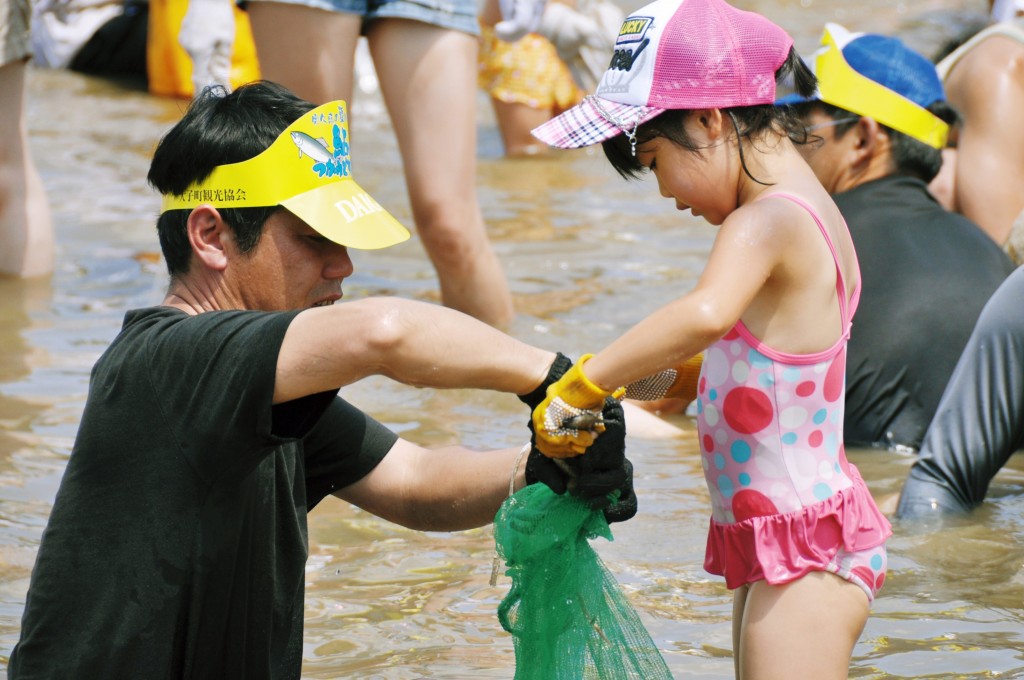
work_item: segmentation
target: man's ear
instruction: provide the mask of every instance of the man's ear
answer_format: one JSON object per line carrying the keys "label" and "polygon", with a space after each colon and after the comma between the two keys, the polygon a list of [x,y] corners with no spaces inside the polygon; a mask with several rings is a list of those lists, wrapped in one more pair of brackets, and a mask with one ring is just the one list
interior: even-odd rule
{"label": "man's ear", "polygon": [[855,164],[860,165],[868,162],[877,156],[889,150],[889,137],[878,122],[872,118],[866,117],[860,117],[853,129],[846,133],[855,135],[852,151]]}
{"label": "man's ear", "polygon": [[228,234],[228,229],[217,209],[207,204],[202,204],[191,211],[187,223],[187,233],[194,255],[204,267],[217,271],[223,271],[227,265],[226,249]]}

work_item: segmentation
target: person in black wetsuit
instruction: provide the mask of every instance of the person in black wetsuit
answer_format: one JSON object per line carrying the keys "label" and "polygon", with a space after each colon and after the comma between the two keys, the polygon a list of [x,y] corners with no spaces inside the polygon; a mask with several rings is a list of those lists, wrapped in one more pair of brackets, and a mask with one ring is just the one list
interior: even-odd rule
{"label": "person in black wetsuit", "polygon": [[925,435],[919,458],[913,465],[903,488],[896,513],[899,519],[916,519],[966,513],[983,502],[992,479],[1014,452],[1024,447],[1024,313],[1024,267],[1020,267],[1006,279],[985,306],[941,400],[935,417]]}
{"label": "person in black wetsuit", "polygon": [[851,34],[835,24],[827,25],[821,48],[812,59],[820,87],[814,98],[805,101],[790,95],[778,103],[795,106],[807,125],[808,136],[800,148],[845,217],[854,240],[863,279],[863,293],[851,333],[847,363],[845,439],[848,446],[868,446],[917,451],[945,387],[985,302],[1013,269],[1012,261],[972,222],[939,206],[926,185],[939,172],[949,124],[957,114],[946,104],[942,87],[932,63],[894,38],[872,34]]}
{"label": "person in black wetsuit", "polygon": [[[430,450],[405,440],[337,395],[339,388],[374,374],[415,386],[482,388],[514,393],[532,408],[571,363],[566,357],[522,343],[463,313],[426,303],[381,297],[342,303],[342,283],[354,270],[347,248],[382,248],[408,238],[408,232],[351,179],[346,106],[338,100],[316,107],[273,83],[252,83],[229,94],[209,89],[193,102],[181,121],[159,142],[148,180],[164,197],[157,230],[171,277],[161,305],[127,311],[121,331],[94,366],[82,420],[33,568],[19,640],[8,666],[9,679],[295,679],[301,674],[307,512],[331,494],[385,519],[420,530],[457,530],[489,524],[511,488],[539,481],[561,494],[568,488],[567,473],[530,446],[482,452],[456,445]],[[600,450],[573,464],[574,492],[602,508],[608,521],[626,520],[636,512],[629,463],[624,457],[622,408],[614,401],[604,410],[605,432],[594,445]]]}

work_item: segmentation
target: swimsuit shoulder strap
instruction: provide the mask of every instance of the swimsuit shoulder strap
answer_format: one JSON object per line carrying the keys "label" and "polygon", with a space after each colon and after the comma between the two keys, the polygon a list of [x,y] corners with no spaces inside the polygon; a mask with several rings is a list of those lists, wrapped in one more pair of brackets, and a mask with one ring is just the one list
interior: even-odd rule
{"label": "swimsuit shoulder strap", "polygon": [[[832,255],[837,274],[836,281],[836,288],[842,321],[846,330],[859,301],[861,286],[861,280],[859,276],[849,302],[847,300],[845,282],[837,251],[833,242],[819,215],[811,205],[802,199],[794,195],[786,193],[774,193],[765,198],[777,197],[786,199],[802,207],[813,219],[826,242]],[[860,269],[855,254],[855,266]]]}

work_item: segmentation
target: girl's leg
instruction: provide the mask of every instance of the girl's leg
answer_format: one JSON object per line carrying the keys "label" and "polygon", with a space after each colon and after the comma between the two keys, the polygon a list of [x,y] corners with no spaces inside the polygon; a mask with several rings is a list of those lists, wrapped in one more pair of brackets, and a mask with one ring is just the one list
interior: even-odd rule
{"label": "girl's leg", "polygon": [[852,652],[866,622],[869,611],[869,603],[866,593],[858,586],[828,572],[813,572],[791,583],[774,587],[762,581],[751,584],[744,600],[737,649],[738,680],[791,680],[795,678],[814,678],[818,680],[843,680],[847,678]]}
{"label": "girl's leg", "polygon": [[740,678],[741,635],[744,609],[745,609],[746,600],[749,590],[749,586],[745,585],[738,588],[734,591],[733,613],[732,626],[732,638],[734,654],[734,672],[736,679]]}
{"label": "girl's leg", "polygon": [[263,78],[283,85],[300,97],[318,105],[337,99],[346,100],[351,111],[351,97],[353,89],[355,52],[362,19],[358,14],[327,11],[299,5],[260,1],[248,3],[248,12]]}
{"label": "girl's leg", "polygon": [[476,157],[477,37],[405,19],[381,19],[372,23],[367,36],[380,84],[401,151],[414,222],[439,278],[443,303],[494,325],[503,325],[513,317],[512,301],[502,267],[489,242],[476,192]]}

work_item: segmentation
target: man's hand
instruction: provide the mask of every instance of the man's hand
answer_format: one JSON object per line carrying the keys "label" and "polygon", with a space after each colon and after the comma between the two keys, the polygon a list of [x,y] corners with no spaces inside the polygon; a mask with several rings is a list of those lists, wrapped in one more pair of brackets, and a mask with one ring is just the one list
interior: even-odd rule
{"label": "man's hand", "polygon": [[637,501],[633,487],[633,467],[625,455],[625,422],[622,406],[617,399],[609,397],[605,401],[602,414],[606,432],[587,450],[586,455],[568,459],[552,459],[545,455],[534,445],[529,454],[526,469],[526,483],[543,482],[556,493],[562,494],[568,491],[584,500],[596,509],[601,508],[609,523],[627,520],[637,513]]}
{"label": "man's hand", "polygon": [[[531,434],[531,450],[528,457],[525,471],[527,485],[541,481],[557,494],[563,494],[567,490],[568,474],[551,459],[543,455],[536,447],[536,439],[535,430],[532,419],[528,423]],[[519,399],[531,409],[531,414],[546,397],[547,389],[561,378],[572,366],[573,361],[565,355],[559,352],[550,367],[547,375],[540,385],[528,394],[518,395]]]}
{"label": "man's hand", "polygon": [[537,446],[545,455],[555,458],[568,458],[584,453],[604,427],[601,421],[601,409],[605,399],[612,394],[591,382],[583,373],[582,366],[592,355],[584,356],[556,382],[548,387],[546,397],[533,411],[532,418],[537,440]]}
{"label": "man's hand", "polygon": [[497,23],[494,28],[495,35],[500,39],[507,42],[513,42],[517,41],[529,33],[536,32],[539,28],[547,0],[500,0],[499,5],[503,20]]}

